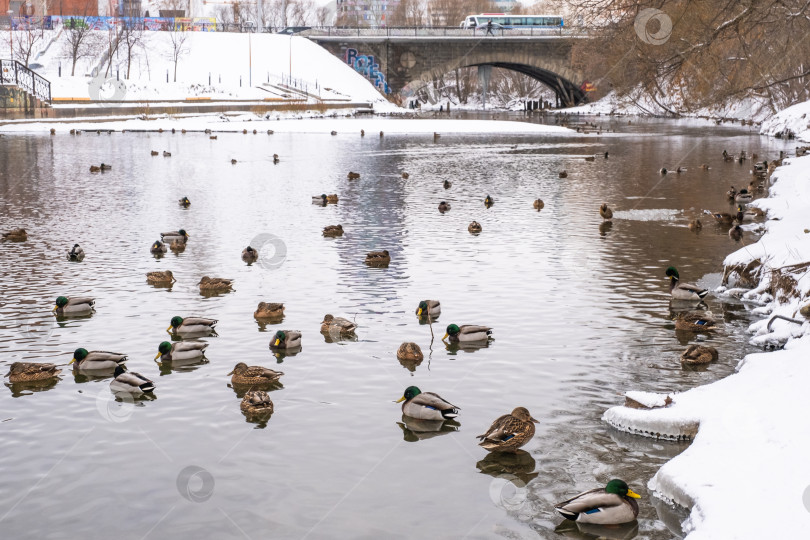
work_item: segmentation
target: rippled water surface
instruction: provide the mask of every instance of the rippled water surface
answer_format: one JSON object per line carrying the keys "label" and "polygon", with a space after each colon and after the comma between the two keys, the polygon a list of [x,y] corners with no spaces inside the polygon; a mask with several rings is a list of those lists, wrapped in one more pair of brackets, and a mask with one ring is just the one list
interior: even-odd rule
{"label": "rippled water surface", "polygon": [[[155,400],[115,402],[107,379],[76,375],[66,366],[57,385],[35,388],[6,387],[0,395],[0,527],[5,538],[158,538],[166,536],[220,538],[560,538],[552,503],[620,476],[642,495],[637,537],[672,539],[683,516],[652,499],[645,485],[660,465],[686,447],[615,432],[599,420],[605,409],[622,402],[625,390],[678,391],[727,376],[748,348],[744,331],[751,318],[745,305],[708,300],[722,327],[706,340],[720,349],[720,360],[703,371],[682,370],[677,357],[696,336],[675,334],[663,269],[675,264],[685,280],[717,286],[724,256],[739,246],[709,220],[697,235],[686,224],[704,209],[731,211],[725,196],[729,184],[747,185],[749,166],[721,162],[722,148],[774,155],[780,147],[746,129],[681,122],[615,120],[617,134],[589,137],[471,135],[359,137],[359,132],[332,137],[327,119],[323,134],[279,135],[137,133],[70,136],[6,135],[0,139],[0,229],[27,228],[27,243],[1,242],[0,365],[22,360],[67,363],[76,347],[127,353],[129,368],[155,380]],[[220,320],[202,363],[159,367],[153,360],[173,315],[200,315]],[[238,361],[284,370],[283,387],[271,392],[276,411],[266,425],[246,422],[227,374]],[[395,401],[409,384],[438,393],[462,408],[458,427],[428,434],[407,429]],[[540,422],[535,437],[516,458],[496,460],[477,445],[474,436],[515,406],[526,406]],[[495,341],[479,350],[446,348],[440,339],[449,323],[492,325]],[[58,295],[96,297],[93,317],[56,321],[50,311]],[[156,260],[147,251],[160,232],[185,228],[191,236],[185,252]],[[357,339],[333,343],[318,332],[326,312],[356,320]],[[301,353],[277,359],[267,347],[277,329],[302,330]],[[258,325],[252,316],[258,301],[285,302],[287,315],[281,324]],[[196,283],[205,275],[235,279],[234,292],[216,297],[201,297]],[[443,311],[432,332],[413,315],[418,301],[439,298]],[[394,354],[402,341],[417,341],[427,356],[419,366],[402,366]],[[169,289],[147,285],[145,272],[171,268],[178,282]],[[243,247],[268,238],[262,263],[248,266],[239,259]],[[366,251],[387,248],[393,261],[387,270],[363,265]],[[68,263],[64,253],[77,241],[88,253],[84,263]],[[319,193],[339,193],[340,203],[323,207],[309,203]],[[340,223],[346,231],[342,238],[324,239],[321,228]],[[615,210],[612,226],[603,224],[597,209],[605,201]],[[108,173],[90,174],[87,166],[104,161],[114,166]],[[689,172],[661,177],[657,169],[680,165]],[[466,231],[471,219],[484,226],[478,237]],[[607,151],[611,158],[586,162],[582,157]],[[441,199],[453,205],[445,215],[436,210]],[[171,151],[172,157],[150,157],[150,150]],[[193,202],[187,210],[176,203],[184,195]],[[539,213],[531,205],[538,196],[546,203]],[[489,210],[482,203],[488,193],[496,202]],[[348,170],[360,172],[359,180],[346,180]]]}

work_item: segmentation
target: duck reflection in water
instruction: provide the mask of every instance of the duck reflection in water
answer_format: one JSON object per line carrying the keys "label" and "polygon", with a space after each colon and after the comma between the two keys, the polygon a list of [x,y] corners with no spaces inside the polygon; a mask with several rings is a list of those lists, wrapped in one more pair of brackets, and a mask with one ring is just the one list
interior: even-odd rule
{"label": "duck reflection in water", "polygon": [[612,230],[613,226],[613,222],[611,221],[603,221],[599,226],[599,233],[601,237],[606,237],[608,232]]}
{"label": "duck reflection in water", "polygon": [[8,387],[11,392],[12,397],[20,397],[29,395],[35,392],[43,392],[54,388],[61,379],[57,377],[53,377],[49,379],[10,383],[5,383],[5,386]]}
{"label": "duck reflection in water", "polygon": [[538,476],[540,472],[535,472],[536,462],[529,452],[519,449],[514,452],[496,452],[488,453],[485,458],[475,464],[481,473],[486,474],[495,478],[511,476],[515,478],[509,479],[518,489],[523,487]]}
{"label": "duck reflection in water", "polygon": [[563,537],[586,540],[587,539],[628,540],[637,537],[639,532],[638,522],[636,521],[619,525],[601,525],[582,523],[566,520],[556,527],[554,531]]}
{"label": "duck reflection in water", "polygon": [[403,414],[401,420],[397,425],[403,430],[403,439],[408,442],[416,442],[459,431],[460,423],[452,419],[442,420],[422,420],[413,418]]}

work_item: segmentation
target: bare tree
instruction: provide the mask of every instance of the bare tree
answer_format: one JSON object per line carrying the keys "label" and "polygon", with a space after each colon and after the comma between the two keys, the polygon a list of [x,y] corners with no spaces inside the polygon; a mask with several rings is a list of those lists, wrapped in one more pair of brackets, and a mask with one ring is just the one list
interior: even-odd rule
{"label": "bare tree", "polygon": [[173,82],[176,82],[177,67],[181,57],[187,55],[189,51],[185,44],[188,38],[188,34],[184,32],[176,30],[169,31],[168,33],[170,37],[172,47],[170,53],[170,58],[174,65]]}
{"label": "bare tree", "polygon": [[31,56],[38,44],[42,39],[42,34],[40,30],[34,29],[29,27],[23,30],[18,30],[13,33],[16,37],[14,48],[14,55],[16,59],[27,67],[29,65]]}
{"label": "bare tree", "polygon": [[392,26],[417,26],[424,25],[427,21],[427,7],[424,0],[401,0],[391,15],[388,24]]}
{"label": "bare tree", "polygon": [[89,27],[81,17],[75,17],[64,20],[64,26],[63,31],[66,35],[64,45],[64,51],[72,63],[71,72],[71,76],[75,76],[75,70],[78,60],[85,57],[92,56],[95,52],[95,41],[92,37],[92,33]]}
{"label": "bare tree", "polygon": [[581,40],[574,52],[581,70],[592,75],[599,87],[614,87],[623,93],[640,87],[644,94],[664,109],[676,112],[665,100],[677,91],[679,95],[678,109],[693,110],[751,96],[763,98],[776,110],[810,97],[810,65],[805,61],[810,55],[810,41],[796,38],[810,34],[810,3],[806,0],[747,0],[736,2],[728,0],[661,0],[652,4],[644,0],[571,0],[578,16],[591,25],[592,40]]}
{"label": "bare tree", "polygon": [[106,53],[107,57],[107,67],[105,71],[105,77],[110,75],[113,59],[118,50],[120,43],[120,38],[118,29],[113,27],[108,30],[107,35],[106,47],[107,47]]}
{"label": "bare tree", "polygon": [[130,79],[131,67],[132,61],[136,54],[136,49],[142,45],[143,31],[142,29],[133,24],[126,24],[121,30],[119,37],[120,43],[122,43],[126,54],[126,66],[127,64],[126,78]]}
{"label": "bare tree", "polygon": [[334,19],[333,15],[330,9],[326,6],[320,6],[316,8],[314,15],[314,22],[316,26],[329,26],[333,23]]}

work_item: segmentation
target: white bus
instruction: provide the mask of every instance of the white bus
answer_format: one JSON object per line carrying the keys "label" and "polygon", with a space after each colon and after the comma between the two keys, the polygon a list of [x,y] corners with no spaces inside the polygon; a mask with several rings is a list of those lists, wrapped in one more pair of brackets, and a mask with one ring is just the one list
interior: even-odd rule
{"label": "white bus", "polygon": [[512,28],[559,28],[563,27],[563,17],[554,15],[508,15],[504,13],[486,13],[477,15],[471,15],[467,17],[460,23],[460,27],[467,29],[474,29],[478,27],[485,27],[491,19],[494,27],[507,29]]}

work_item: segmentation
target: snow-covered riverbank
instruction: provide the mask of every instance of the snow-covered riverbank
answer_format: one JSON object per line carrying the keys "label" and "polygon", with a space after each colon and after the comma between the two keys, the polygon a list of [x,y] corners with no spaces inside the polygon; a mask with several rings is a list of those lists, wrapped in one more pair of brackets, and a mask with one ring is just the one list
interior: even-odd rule
{"label": "snow-covered riverbank", "polygon": [[[770,196],[752,203],[768,212],[765,235],[757,242],[730,254],[724,262],[732,277],[728,288],[722,287],[715,293],[733,295],[760,306],[755,310],[765,318],[750,327],[753,343],[764,346],[785,345],[783,350],[748,355],[739,364],[737,373],[720,381],[679,394],[671,394],[672,405],[651,410],[614,407],[605,413],[603,420],[620,429],[676,435],[679,429],[700,424],[692,446],[663,466],[649,482],[650,489],[663,498],[692,509],[684,528],[689,540],[720,539],[805,538],[810,527],[810,461],[806,458],[810,439],[810,427],[803,416],[810,407],[810,326],[807,308],[810,283],[810,156],[788,159],[772,174]],[[768,321],[774,313],[799,320],[801,325],[777,319],[768,331]],[[739,270],[755,285],[751,290],[737,287]]]}

